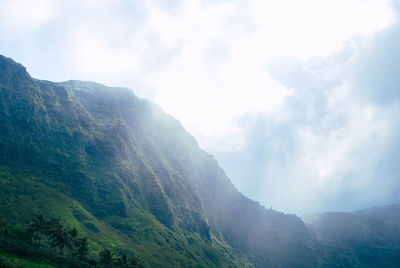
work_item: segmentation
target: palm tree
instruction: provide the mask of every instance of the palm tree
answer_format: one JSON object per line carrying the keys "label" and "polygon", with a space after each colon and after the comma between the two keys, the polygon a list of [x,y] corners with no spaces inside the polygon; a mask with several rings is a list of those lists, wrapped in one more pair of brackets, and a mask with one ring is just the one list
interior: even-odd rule
{"label": "palm tree", "polygon": [[128,260],[128,267],[142,267],[142,264],[139,257],[137,256],[130,256]]}
{"label": "palm tree", "polygon": [[28,223],[29,226],[28,231],[32,233],[33,235],[33,237],[32,238],[34,243],[40,244],[42,238],[47,226],[47,223],[45,219],[44,218],[43,214],[39,214],[41,215],[37,215],[30,223]]}
{"label": "palm tree", "polygon": [[35,229],[37,230],[41,230],[45,226],[46,220],[44,218],[43,214],[38,214],[40,215],[36,215],[36,216],[29,225],[30,227]]}
{"label": "palm tree", "polygon": [[104,264],[109,265],[113,263],[114,261],[114,259],[115,253],[108,249],[105,249],[99,253],[100,259],[100,264]]}
{"label": "palm tree", "polygon": [[126,254],[122,254],[118,259],[118,263],[122,266],[126,266],[128,263],[128,256]]}
{"label": "palm tree", "polygon": [[61,222],[60,218],[53,218],[48,221],[47,222],[45,232],[48,237],[52,240],[52,238],[57,236],[64,228],[63,224]]}
{"label": "palm tree", "polygon": [[73,254],[79,258],[80,260],[84,260],[86,258],[88,251],[88,244],[86,236],[85,238],[81,238],[76,240],[75,242],[75,246],[76,248]]}
{"label": "palm tree", "polygon": [[67,241],[66,246],[71,249],[75,247],[75,245],[77,242],[78,231],[74,226],[73,228],[67,231]]}
{"label": "palm tree", "polygon": [[74,227],[72,229],[68,231],[68,234],[72,240],[75,240],[77,238],[78,234],[78,230]]}
{"label": "palm tree", "polygon": [[61,223],[60,218],[54,218],[50,220],[49,219],[47,226],[46,234],[49,238],[51,247],[52,248],[58,247],[59,250],[62,255],[64,248],[64,247],[68,245],[69,241],[69,237],[67,228]]}

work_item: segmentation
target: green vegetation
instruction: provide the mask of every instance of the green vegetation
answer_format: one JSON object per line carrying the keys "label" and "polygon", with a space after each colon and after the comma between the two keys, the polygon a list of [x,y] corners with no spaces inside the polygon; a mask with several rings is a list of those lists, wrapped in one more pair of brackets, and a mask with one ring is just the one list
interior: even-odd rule
{"label": "green vegetation", "polygon": [[55,267],[55,266],[43,263],[38,263],[32,262],[22,258],[14,257],[6,255],[0,254],[0,267],[15,268],[25,267],[32,268],[51,268]]}
{"label": "green vegetation", "polygon": [[116,266],[117,267],[142,267],[141,261],[139,257],[137,256],[127,256],[126,254],[122,254],[118,256],[111,250],[109,249],[104,249],[104,250],[100,252],[99,257],[100,255],[100,259],[99,264],[103,266],[110,267]]}
{"label": "green vegetation", "polygon": [[[394,227],[400,219],[381,216],[391,213],[379,210],[359,212],[352,214],[317,215],[306,225],[300,218],[268,209],[242,195],[232,184],[214,158],[199,148],[196,142],[182,127],[179,122],[166,114],[154,104],[135,96],[130,89],[112,88],[92,82],[72,81],[57,83],[32,79],[23,66],[0,55],[0,222],[8,222],[13,232],[2,235],[0,258],[3,266],[34,267],[43,263],[56,266],[79,267],[95,266],[144,267],[313,267],[317,266],[350,267],[367,267],[368,263],[390,267],[399,262],[399,229]],[[28,226],[21,223],[34,218]]]}
{"label": "green vegetation", "polygon": [[[82,236],[86,237],[89,245],[89,255],[96,257],[106,247],[119,254],[142,256],[145,267],[226,267],[251,265],[245,256],[225,242],[223,237],[217,237],[218,231],[212,234],[206,210],[202,203],[201,193],[206,190],[203,185],[200,193],[197,189],[212,158],[199,149],[193,138],[185,132],[178,122],[147,101],[139,99],[129,89],[109,88],[95,83],[72,81],[60,84],[32,79],[26,72],[25,68],[9,59],[0,56],[0,203],[0,220],[5,219],[11,224],[16,225],[39,214],[47,218],[59,217],[64,224],[76,229]],[[213,159],[210,164],[217,166]],[[230,190],[236,191],[229,183]]]}
{"label": "green vegetation", "polygon": [[106,265],[110,267],[143,267],[141,259],[136,255],[129,256],[123,253],[118,256],[111,250],[105,249],[99,253],[98,260],[88,258],[89,249],[89,245],[86,237],[79,237],[77,229],[66,226],[61,222],[60,218],[45,219],[41,213],[31,221],[26,223],[24,228],[13,227],[4,222],[0,224],[0,250],[2,265],[7,267],[8,266],[38,267],[40,265],[47,267],[52,267],[51,265],[58,267],[86,267],[93,266],[97,267]]}

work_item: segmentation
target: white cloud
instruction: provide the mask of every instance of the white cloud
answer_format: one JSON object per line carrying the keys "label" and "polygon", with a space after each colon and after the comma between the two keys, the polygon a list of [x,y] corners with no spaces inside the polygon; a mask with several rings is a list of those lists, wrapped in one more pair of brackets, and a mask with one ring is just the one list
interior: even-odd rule
{"label": "white cloud", "polygon": [[[240,151],[229,154],[217,152],[222,164],[232,176],[241,190],[267,206],[289,212],[303,213],[313,211],[353,209],[399,201],[392,195],[398,188],[397,161],[395,155],[399,122],[400,100],[382,103],[378,100],[365,101],[361,96],[372,88],[354,88],[360,86],[352,80],[363,81],[363,77],[356,77],[349,71],[364,63],[364,55],[369,55],[372,51],[364,51],[364,45],[362,41],[358,47],[352,47],[351,52],[341,53],[325,58],[298,63],[298,69],[294,69],[282,80],[284,84],[293,84],[299,76],[306,80],[300,83],[273,113],[268,113],[249,127],[245,145]],[[378,64],[374,77],[367,77],[379,86],[387,78],[381,74],[387,71]],[[377,88],[384,94],[398,88],[398,84],[390,84],[395,88]],[[241,174],[242,169],[250,172]],[[232,158],[242,159],[235,162]],[[290,68],[282,70],[286,73]],[[364,76],[372,75],[367,72]]]}
{"label": "white cloud", "polygon": [[[373,204],[380,204],[391,201],[392,197],[388,194],[393,186],[393,178],[381,178],[379,172],[375,171],[378,164],[396,160],[387,159],[393,134],[396,130],[395,118],[400,111],[396,108],[388,108],[363,103],[353,99],[352,90],[346,86],[329,89],[328,102],[319,109],[312,107],[315,100],[299,92],[288,98],[283,108],[286,113],[285,117],[267,115],[265,123],[256,122],[252,126],[254,133],[246,138],[247,146],[228,157],[220,154],[223,166],[227,167],[228,174],[234,174],[243,169],[254,171],[235,176],[236,183],[243,192],[264,204],[283,211],[300,213],[333,209],[339,210],[354,209]],[[297,98],[301,106],[293,105],[290,98]],[[229,162],[229,157],[240,159],[240,161]],[[380,180],[386,182],[377,188]],[[347,200],[351,195],[355,200]]]}
{"label": "white cloud", "polygon": [[[307,0],[303,1],[279,1],[222,2],[204,3],[197,0],[183,1],[178,8],[171,12],[156,1],[137,2],[131,7],[127,1],[100,1],[87,0],[62,2],[64,1],[6,1],[2,10],[7,13],[6,22],[13,25],[37,27],[45,25],[51,18],[62,27],[64,38],[66,77],[88,80],[95,80],[109,84],[142,87],[134,89],[141,95],[153,99],[167,111],[182,121],[185,127],[197,137],[204,148],[211,149],[218,145],[225,148],[242,146],[243,132],[235,122],[239,118],[250,113],[268,112],[279,106],[291,92],[267,74],[264,67],[267,62],[284,55],[307,58],[319,55],[327,55],[340,48],[347,39],[359,34],[368,34],[384,27],[392,21],[392,15],[387,3],[378,0],[328,1]],[[234,142],[225,136],[236,137]]]}
{"label": "white cloud", "polygon": [[390,8],[389,1],[375,0],[339,0],[331,1],[310,0],[296,1],[291,0],[275,1],[253,0],[253,11],[254,21],[257,26],[261,34],[256,37],[265,36],[269,36],[268,41],[261,37],[259,44],[268,49],[270,53],[277,54],[289,54],[304,58],[312,56],[326,56],[341,48],[344,42],[357,35],[362,34],[369,34],[382,29],[395,20],[393,13]]}
{"label": "white cloud", "polygon": [[[54,69],[31,70],[34,76],[50,80],[71,79],[93,80],[111,85],[132,87],[141,96],[150,98],[178,119],[199,141],[202,147],[218,155],[222,153],[234,156],[247,149],[248,143],[257,142],[248,153],[255,156],[244,169],[245,177],[254,176],[249,182],[232,175],[236,184],[249,195],[267,204],[290,211],[294,209],[293,198],[297,198],[296,209],[307,207],[323,194],[330,195],[345,184],[356,185],[360,180],[346,181],[350,173],[357,172],[366,179],[370,170],[366,166],[373,166],[384,151],[393,114],[369,104],[361,104],[354,100],[347,66],[354,57],[352,53],[361,49],[353,37],[370,36],[394,22],[394,15],[387,0],[308,0],[298,1],[284,0],[218,1],[206,2],[199,0],[183,1],[168,9],[158,1],[94,0],[49,1],[12,0],[0,2],[0,30],[2,34],[0,48],[6,55],[15,56],[23,62],[39,62]],[[266,66],[273,61],[278,61],[283,57],[291,57],[301,62],[305,78],[308,89],[296,81],[289,85],[272,75]],[[260,114],[268,124],[263,131],[251,136],[248,128],[258,127]],[[350,47],[342,62],[331,55],[346,46]],[[256,150],[264,150],[265,158],[257,162]],[[252,174],[251,161],[261,165]],[[228,175],[235,169],[226,164]],[[367,151],[377,153],[370,156]]]}
{"label": "white cloud", "polygon": [[[304,2],[294,1],[251,1],[251,7],[254,17],[249,17],[248,10],[231,2],[205,6],[190,0],[181,10],[181,16],[173,17],[155,12],[157,19],[156,32],[166,44],[172,44],[180,40],[183,44],[181,52],[168,67],[152,77],[153,88],[157,88],[155,100],[169,112],[181,120],[186,127],[200,140],[200,144],[208,149],[214,150],[231,147],[233,141],[226,139],[226,135],[237,136],[235,143],[238,147],[243,143],[241,129],[236,125],[235,120],[249,113],[267,112],[273,110],[290,94],[290,90],[281,85],[267,74],[263,69],[266,62],[283,55],[291,54],[297,57],[310,57],[332,53],[342,47],[343,43],[351,37],[360,34],[368,34],[380,29],[392,22],[391,11],[387,5],[376,1],[329,1],[323,4],[319,1],[308,1]],[[218,46],[217,52],[205,55],[206,50]],[[242,21],[240,27],[231,21]],[[355,23],[354,14],[358,15]]]}
{"label": "white cloud", "polygon": [[35,30],[42,26],[52,18],[54,14],[54,7],[52,1],[48,0],[39,0],[35,1],[25,0],[5,0],[0,3],[0,21],[7,27],[12,31],[20,31],[27,32],[25,31]]}

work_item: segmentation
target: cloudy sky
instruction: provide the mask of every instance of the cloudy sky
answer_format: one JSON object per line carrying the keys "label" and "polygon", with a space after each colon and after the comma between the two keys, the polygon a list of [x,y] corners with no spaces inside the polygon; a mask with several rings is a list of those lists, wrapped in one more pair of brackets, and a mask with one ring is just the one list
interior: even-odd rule
{"label": "cloudy sky", "polygon": [[179,120],[187,130],[195,136],[201,147],[214,155],[239,190],[267,207],[299,214],[325,210],[346,210],[400,202],[400,24],[399,19],[400,1],[384,0],[164,0],[0,0],[0,53],[24,64],[33,77],[56,81],[74,79],[98,81],[107,85],[130,87],[138,95],[152,100]]}

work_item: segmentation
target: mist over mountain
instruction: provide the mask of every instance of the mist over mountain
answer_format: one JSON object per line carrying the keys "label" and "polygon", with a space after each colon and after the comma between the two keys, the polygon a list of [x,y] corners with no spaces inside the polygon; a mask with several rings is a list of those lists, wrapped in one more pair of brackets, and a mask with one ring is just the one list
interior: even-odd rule
{"label": "mist over mountain", "polygon": [[[400,262],[399,206],[393,206],[346,213],[322,213],[303,220],[296,215],[283,213],[264,207],[240,193],[231,182],[214,158],[201,149],[193,137],[187,133],[178,121],[165,113],[155,104],[137,97],[130,89],[109,87],[94,82],[70,81],[58,83],[34,79],[27,72],[23,66],[4,56],[0,56],[0,220],[10,225],[21,226],[28,220],[40,214],[50,217],[59,217],[65,225],[75,228],[90,241],[89,254],[94,258],[106,247],[120,253],[139,254],[145,267],[385,267],[396,267]],[[0,256],[14,256],[7,239],[0,235]],[[36,262],[35,256],[16,255]]]}

